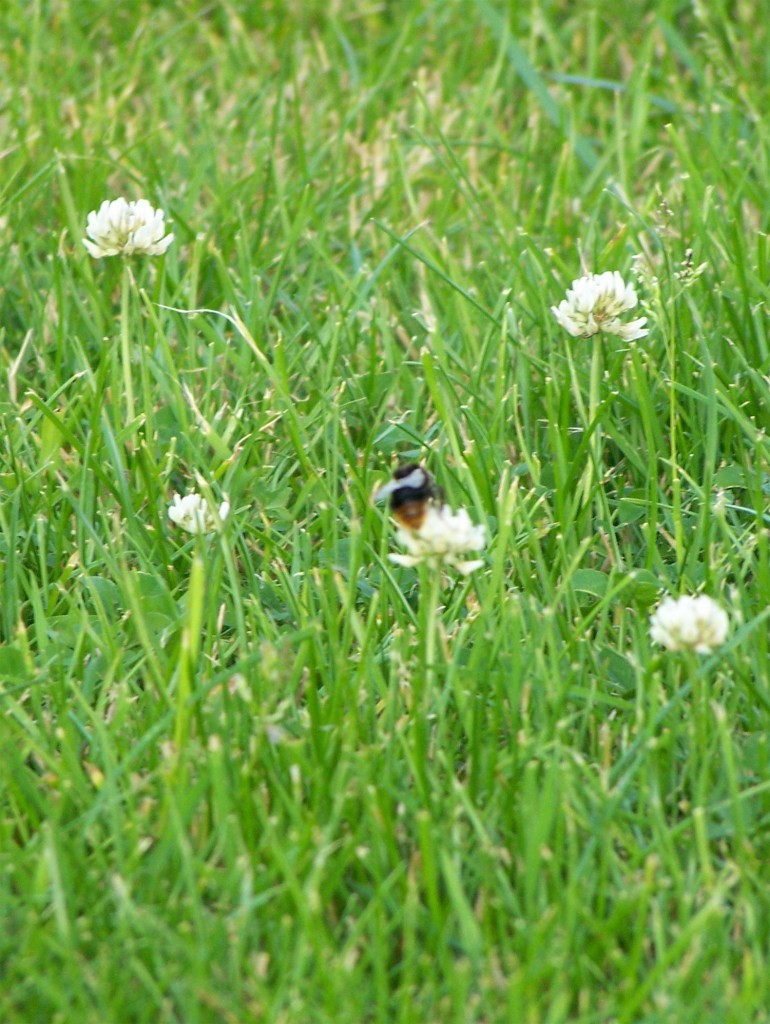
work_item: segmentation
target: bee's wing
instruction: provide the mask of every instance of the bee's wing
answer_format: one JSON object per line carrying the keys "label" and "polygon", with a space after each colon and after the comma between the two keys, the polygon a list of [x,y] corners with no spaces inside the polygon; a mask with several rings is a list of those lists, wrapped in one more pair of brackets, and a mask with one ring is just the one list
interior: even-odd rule
{"label": "bee's wing", "polygon": [[376,502],[381,501],[387,498],[398,488],[402,485],[402,481],[392,479],[372,494],[372,501]]}

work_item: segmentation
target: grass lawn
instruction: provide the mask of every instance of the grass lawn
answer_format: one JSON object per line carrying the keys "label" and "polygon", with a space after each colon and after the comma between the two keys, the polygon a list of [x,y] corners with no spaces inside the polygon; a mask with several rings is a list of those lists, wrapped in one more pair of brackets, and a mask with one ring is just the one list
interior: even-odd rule
{"label": "grass lawn", "polygon": [[[753,2],[502,0],[135,0],[4,0],[0,20],[0,1021],[22,1024],[764,1024],[770,1012],[770,436],[770,120],[770,21]],[[370,498],[399,464],[426,465],[452,505],[488,529],[483,566],[469,574],[392,562],[400,547],[387,509]],[[635,286],[648,335],[572,337],[551,312],[577,277],[608,270]],[[93,258],[82,244],[89,212],[120,195],[161,209],[175,238],[165,254]],[[709,653],[672,652],[651,640],[649,618],[664,596],[709,594],[730,616],[729,636]],[[231,511],[205,533],[187,533],[167,516],[173,496],[196,492]]]}

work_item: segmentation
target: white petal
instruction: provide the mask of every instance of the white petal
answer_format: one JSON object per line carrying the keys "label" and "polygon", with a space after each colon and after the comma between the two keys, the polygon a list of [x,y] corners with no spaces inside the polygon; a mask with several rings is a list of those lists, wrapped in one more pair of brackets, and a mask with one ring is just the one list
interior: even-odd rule
{"label": "white petal", "polygon": [[420,564],[423,558],[395,553],[390,553],[388,556],[389,560],[395,564],[408,568],[412,568]]}
{"label": "white petal", "polygon": [[463,575],[467,575],[480,568],[485,564],[482,558],[475,560],[455,561],[451,563],[457,571]]}

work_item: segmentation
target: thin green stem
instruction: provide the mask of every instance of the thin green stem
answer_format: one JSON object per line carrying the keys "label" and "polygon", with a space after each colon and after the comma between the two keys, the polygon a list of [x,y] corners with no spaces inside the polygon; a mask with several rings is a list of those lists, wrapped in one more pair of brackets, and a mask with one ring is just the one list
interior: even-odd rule
{"label": "thin green stem", "polygon": [[693,748],[691,753],[692,759],[692,775],[693,793],[698,793],[701,788],[701,781],[708,772],[707,760],[708,756],[709,711],[707,693],[707,679],[700,670],[698,655],[688,651],[685,656],[686,660],[686,669],[685,674],[691,685],[691,706],[692,712],[690,720]]}
{"label": "thin green stem", "polygon": [[131,362],[130,315],[130,300],[132,280],[128,261],[124,261],[121,291],[120,333],[121,351],[121,356],[127,419],[131,423],[135,417],[135,409]]}
{"label": "thin green stem", "polygon": [[590,448],[591,455],[583,477],[583,503],[588,506],[593,488],[594,479],[601,480],[603,441],[601,428],[598,422],[594,425],[601,398],[601,390],[603,367],[603,348],[604,342],[602,334],[595,334],[593,340],[593,344],[590,375],[588,411],[586,425],[587,431],[593,429]]}
{"label": "thin green stem", "polygon": [[438,629],[439,601],[442,585],[442,574],[440,569],[424,566],[421,573],[420,613],[421,627],[424,643],[424,663],[423,667],[424,689],[425,693],[430,693],[436,674],[436,658]]}

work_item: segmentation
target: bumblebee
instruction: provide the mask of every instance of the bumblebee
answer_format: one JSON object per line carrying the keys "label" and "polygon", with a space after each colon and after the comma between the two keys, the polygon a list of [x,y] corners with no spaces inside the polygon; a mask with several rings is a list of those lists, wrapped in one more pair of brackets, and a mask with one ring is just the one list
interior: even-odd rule
{"label": "bumblebee", "polygon": [[374,493],[373,500],[378,501],[390,498],[390,512],[401,527],[413,531],[418,531],[423,524],[430,505],[440,505],[443,500],[443,492],[426,469],[418,464],[408,464],[397,469],[389,482]]}

